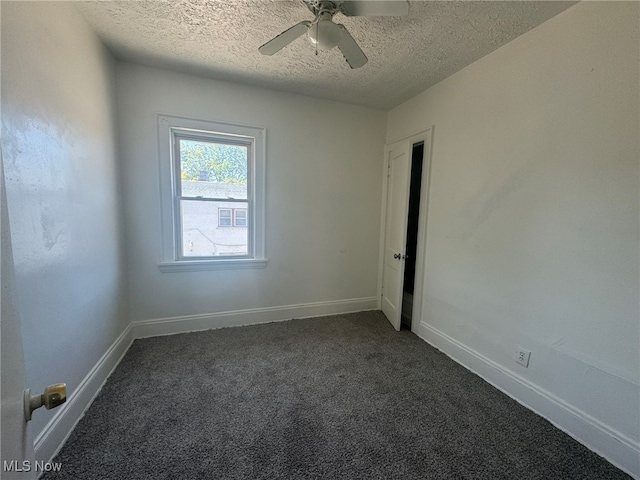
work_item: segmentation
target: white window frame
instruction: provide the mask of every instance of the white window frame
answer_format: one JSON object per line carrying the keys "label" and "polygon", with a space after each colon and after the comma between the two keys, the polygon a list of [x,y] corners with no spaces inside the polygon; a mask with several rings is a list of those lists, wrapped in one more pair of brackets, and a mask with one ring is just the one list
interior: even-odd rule
{"label": "white window frame", "polygon": [[[159,267],[162,272],[171,272],[226,269],[265,268],[267,261],[265,254],[265,191],[266,129],[261,127],[235,125],[226,123],[194,119],[170,115],[159,114],[157,118],[158,134],[158,154],[160,171],[162,256]],[[248,203],[247,216],[249,254],[240,258],[228,257],[199,257],[191,258],[180,255],[180,219],[179,204],[177,200],[179,175],[177,171],[176,150],[176,139],[185,136],[206,141],[218,141],[222,143],[234,140],[249,145],[247,196]]]}

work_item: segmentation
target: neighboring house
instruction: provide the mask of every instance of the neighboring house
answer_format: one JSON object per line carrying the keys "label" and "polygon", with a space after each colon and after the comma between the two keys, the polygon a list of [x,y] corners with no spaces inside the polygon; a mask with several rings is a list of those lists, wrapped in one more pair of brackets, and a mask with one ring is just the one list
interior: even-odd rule
{"label": "neighboring house", "polygon": [[[184,201],[182,213],[182,231],[183,251],[186,256],[209,256],[246,255],[248,251],[248,210],[246,202],[228,201],[196,201]],[[239,184],[202,181],[182,181],[182,196],[187,197],[218,198],[225,198],[238,200],[247,199],[247,185]]]}

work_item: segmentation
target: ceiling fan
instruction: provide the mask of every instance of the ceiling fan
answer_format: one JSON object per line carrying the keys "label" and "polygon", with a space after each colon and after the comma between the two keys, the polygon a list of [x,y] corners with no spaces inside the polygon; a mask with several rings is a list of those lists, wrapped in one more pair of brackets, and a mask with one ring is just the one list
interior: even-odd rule
{"label": "ceiling fan", "polygon": [[346,28],[341,24],[333,23],[334,14],[341,13],[347,16],[398,16],[407,15],[409,8],[408,0],[361,0],[355,1],[301,0],[316,17],[311,21],[303,21],[286,30],[257,49],[264,55],[273,55],[302,35],[306,33],[311,44],[317,49],[330,50],[337,46],[352,69],[361,67],[367,63],[368,59]]}

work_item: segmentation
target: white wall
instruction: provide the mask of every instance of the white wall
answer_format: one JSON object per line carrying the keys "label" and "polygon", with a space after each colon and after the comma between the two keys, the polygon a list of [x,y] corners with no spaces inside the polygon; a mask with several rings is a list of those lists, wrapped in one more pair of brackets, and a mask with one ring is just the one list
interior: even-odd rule
{"label": "white wall", "polygon": [[[638,2],[582,2],[388,113],[387,143],[434,125],[434,137],[427,230],[424,308],[420,334],[545,415],[629,471],[638,474],[639,411],[639,199]],[[512,353],[518,344],[532,351],[528,370],[513,362]]]}
{"label": "white wall", "polygon": [[[626,452],[638,443],[638,233],[638,5],[581,3],[388,113],[387,143],[435,125],[427,246],[427,267],[421,335],[483,374],[488,366],[512,379],[486,376],[628,470],[638,472]],[[385,113],[377,111],[126,64],[117,64],[117,76],[129,276],[133,321],[269,307],[374,298],[376,290]],[[66,380],[71,394],[128,325],[116,144],[113,61],[70,4],[58,3],[2,2],[2,143],[13,244],[19,314],[23,321],[28,382],[34,392],[53,382]],[[263,270],[161,273],[156,266],[161,257],[156,112],[267,127],[267,267]],[[517,343],[532,350],[531,366],[524,370],[513,362],[512,352]],[[32,424],[36,437],[51,416],[43,411],[36,412]],[[611,444],[588,437],[597,429],[613,439]],[[535,394],[513,389],[513,378]],[[567,413],[556,418],[551,402]]]}
{"label": "white wall", "polygon": [[[382,174],[381,167],[386,117],[385,112],[211,80],[164,70],[120,63],[117,68],[121,151],[123,157],[132,313],[133,321],[149,320],[243,310],[366,298],[375,307]],[[164,273],[157,268],[162,252],[161,237],[156,117],[158,113],[169,114],[220,122],[266,127],[266,255],[269,261],[265,269]],[[218,325],[214,319],[209,327]]]}
{"label": "white wall", "polygon": [[[16,278],[17,309],[22,321],[28,384],[35,395],[51,383],[66,382],[70,399],[93,367],[128,325],[117,166],[114,61],[71,4],[47,2],[2,2],[2,150]],[[37,410],[30,425],[36,439],[50,419],[69,404],[53,412]]]}

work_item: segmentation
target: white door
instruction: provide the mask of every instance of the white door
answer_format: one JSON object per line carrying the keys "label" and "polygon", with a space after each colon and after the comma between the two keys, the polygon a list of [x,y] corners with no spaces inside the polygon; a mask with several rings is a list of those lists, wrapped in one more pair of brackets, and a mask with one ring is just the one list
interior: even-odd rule
{"label": "white door", "polygon": [[24,416],[23,397],[26,383],[21,326],[20,319],[15,307],[14,290],[14,268],[3,176],[1,184],[2,231],[1,264],[1,333],[1,449],[0,476],[4,479],[25,479],[36,478],[34,463],[34,452],[32,443]]}
{"label": "white door", "polygon": [[387,189],[386,218],[384,240],[384,252],[382,286],[382,299],[381,304],[383,312],[396,330],[400,330],[401,322],[404,267],[409,189],[410,171],[410,143],[406,141],[392,146],[387,149],[387,170],[388,174]]}

